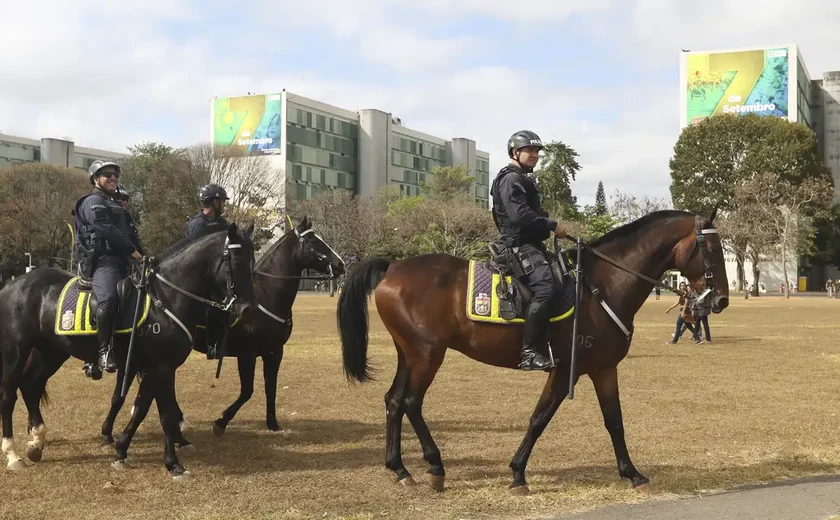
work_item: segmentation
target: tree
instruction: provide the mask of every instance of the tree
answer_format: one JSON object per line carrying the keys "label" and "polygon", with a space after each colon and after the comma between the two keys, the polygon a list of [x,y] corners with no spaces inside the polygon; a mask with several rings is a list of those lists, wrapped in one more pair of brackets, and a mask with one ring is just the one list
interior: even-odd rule
{"label": "tree", "polygon": [[595,202],[595,210],[597,215],[606,215],[608,211],[607,205],[607,201],[604,188],[602,181],[599,181],[598,186],[596,191]]}
{"label": "tree", "polygon": [[704,214],[717,204],[724,210],[731,209],[736,187],[760,173],[769,172],[798,185],[807,178],[820,177],[825,173],[815,134],[804,125],[779,118],[750,114],[745,116],[725,115],[708,118],[683,130],[674,148],[674,154],[669,163],[672,177],[671,194],[676,207]]}
{"label": "tree", "polygon": [[581,238],[587,242],[599,238],[616,227],[617,223],[615,219],[608,213],[601,213],[598,206],[592,206],[586,205],[581,213],[583,226],[583,232]]}
{"label": "tree", "polygon": [[[768,172],[795,185],[801,184],[805,179],[823,176],[825,172],[815,135],[804,125],[773,117],[760,117],[754,113],[742,116],[722,115],[708,118],[683,130],[675,146],[670,165],[672,181],[671,192],[675,207],[705,214],[718,203],[723,214],[732,209],[736,188],[761,173]],[[743,255],[736,254],[739,288],[743,288]],[[737,250],[742,251],[747,248],[747,244],[738,244]]]}
{"label": "tree", "polygon": [[27,262],[24,252],[31,252],[33,262],[53,265],[54,258],[67,259],[61,267],[70,267],[71,235],[68,225],[73,223],[71,213],[79,197],[90,192],[91,188],[87,174],[80,170],[39,163],[31,163],[0,171],[0,253],[2,257],[1,269],[4,276],[22,273]]}
{"label": "tree", "polygon": [[427,176],[429,182],[420,184],[424,194],[441,200],[449,200],[458,196],[469,196],[469,190],[475,181],[475,177],[469,175],[465,165],[451,167],[437,166],[432,170],[431,174]]}
{"label": "tree", "polygon": [[573,149],[560,141],[552,141],[544,147],[538,169],[533,173],[540,190],[542,206],[551,216],[557,218],[574,219],[578,217],[577,200],[571,191],[571,183],[581,168],[577,161],[578,153]]}
{"label": "tree", "polygon": [[498,234],[489,211],[479,207],[471,200],[466,198],[454,199],[448,201],[430,198],[414,197],[391,204],[389,208],[389,228],[393,224],[393,233],[402,247],[397,256],[404,257],[432,253],[444,253],[465,259],[476,258],[487,258],[489,254],[487,244],[497,238]]}
{"label": "tree", "polygon": [[752,265],[753,275],[753,296],[759,296],[760,264],[765,261],[777,257],[778,248],[775,236],[769,227],[765,225],[761,210],[745,196],[741,195],[742,190],[738,189],[734,200],[736,209],[729,212],[715,223],[720,233],[723,246],[737,256],[749,259]]}
{"label": "tree", "polygon": [[[274,230],[280,221],[280,211],[284,204],[285,184],[267,157],[256,155],[246,156],[235,148],[220,146],[207,143],[193,146],[186,150],[186,160],[183,164],[190,169],[186,178],[206,179],[224,187],[230,198],[226,206],[227,218],[232,221],[255,222],[254,245],[258,249],[273,236]],[[198,208],[198,187],[191,198]]]}
{"label": "tree", "polygon": [[618,225],[626,224],[653,212],[672,208],[671,204],[665,199],[657,198],[650,198],[646,196],[637,196],[629,194],[624,194],[617,190],[611,197],[611,206],[608,211]]}
{"label": "tree", "polygon": [[785,295],[789,298],[789,289],[788,263],[792,256],[813,252],[814,244],[813,240],[814,232],[813,219],[826,215],[833,193],[833,184],[830,176],[807,178],[797,185],[772,173],[766,172],[758,175],[745,183],[736,190],[738,200],[743,200],[754,206],[762,221],[761,225],[767,228],[778,246],[785,277]]}
{"label": "tree", "polygon": [[124,185],[131,195],[129,210],[138,225],[144,220],[147,214],[145,203],[148,184],[153,172],[165,161],[181,152],[161,143],[153,142],[144,142],[127,147],[131,155],[119,161],[122,173],[120,183]]}

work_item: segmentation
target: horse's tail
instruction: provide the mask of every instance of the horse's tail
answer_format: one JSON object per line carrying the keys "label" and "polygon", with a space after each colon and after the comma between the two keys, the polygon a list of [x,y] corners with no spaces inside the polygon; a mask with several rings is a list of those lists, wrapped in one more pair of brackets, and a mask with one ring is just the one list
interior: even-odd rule
{"label": "horse's tail", "polygon": [[389,259],[379,258],[372,258],[357,265],[346,278],[337,306],[337,321],[342,343],[343,363],[346,377],[352,381],[365,382],[372,379],[370,374],[371,368],[368,363],[367,353],[369,337],[368,308],[367,298],[384,276],[391,263]]}

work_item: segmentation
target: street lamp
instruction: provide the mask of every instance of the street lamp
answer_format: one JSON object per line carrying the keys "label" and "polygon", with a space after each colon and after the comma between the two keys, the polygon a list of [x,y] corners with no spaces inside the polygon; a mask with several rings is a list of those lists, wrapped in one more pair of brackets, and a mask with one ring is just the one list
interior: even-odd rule
{"label": "street lamp", "polygon": [[27,252],[25,252],[25,254],[28,258],[28,264],[29,264],[26,269],[26,273],[29,273],[32,269],[32,260],[31,253]]}

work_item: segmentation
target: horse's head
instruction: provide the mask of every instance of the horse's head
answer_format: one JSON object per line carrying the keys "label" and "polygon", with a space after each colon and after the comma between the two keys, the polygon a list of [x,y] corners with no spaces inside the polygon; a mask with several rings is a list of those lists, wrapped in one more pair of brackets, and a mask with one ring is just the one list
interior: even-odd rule
{"label": "horse's head", "polygon": [[297,266],[303,269],[312,269],[324,274],[336,277],[343,275],[345,271],[345,264],[341,257],[313,230],[309,219],[305,216],[301,222],[293,229],[298,240],[294,252],[294,260]]}
{"label": "horse's head", "polygon": [[254,247],[252,239],[254,228],[253,223],[243,231],[238,228],[236,223],[232,223],[228,228],[219,269],[214,269],[216,283],[218,287],[224,287],[226,299],[233,301],[232,306],[233,312],[240,317],[244,325],[248,325],[249,321],[247,317],[257,305],[254,289],[252,271],[254,264]]}
{"label": "horse's head", "polygon": [[707,219],[697,216],[692,232],[680,241],[676,253],[676,263],[695,291],[702,295],[708,292],[705,297],[711,298],[713,313],[719,313],[728,306],[729,289],[722,243],[714,223],[717,211],[717,205]]}

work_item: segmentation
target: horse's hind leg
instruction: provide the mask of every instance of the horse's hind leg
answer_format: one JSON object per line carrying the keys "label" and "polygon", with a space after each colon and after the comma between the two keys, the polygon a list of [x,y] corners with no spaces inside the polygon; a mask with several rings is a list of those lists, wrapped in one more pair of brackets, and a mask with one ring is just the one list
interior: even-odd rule
{"label": "horse's hind leg", "polygon": [[536,442],[554,415],[567,394],[569,376],[568,372],[562,374],[559,369],[555,369],[549,376],[539,400],[531,417],[527,432],[510,464],[513,474],[513,482],[510,488],[512,493],[521,494],[526,494],[530,492],[525,477],[525,472],[528,460]]}
{"label": "horse's hind leg", "polygon": [[415,483],[410,474],[404,466],[401,455],[401,439],[402,419],[405,412],[405,403],[404,398],[409,380],[409,371],[406,365],[405,357],[399,345],[395,343],[398,353],[398,365],[394,380],[389,390],[385,395],[386,417],[386,457],[385,464],[387,468],[395,472],[400,483],[407,486]]}
{"label": "horse's hind leg", "polygon": [[619,475],[624,478],[630,479],[635,489],[646,484],[650,481],[636,469],[631,461],[626,445],[618,388],[617,366],[612,366],[590,375],[602,412],[606,429],[610,435],[618,465]]}
{"label": "horse's hind leg", "polygon": [[422,407],[425,395],[443,361],[445,354],[445,349],[437,350],[432,349],[430,351],[430,359],[424,359],[411,366],[408,387],[403,398],[406,413],[422,447],[424,458],[430,466],[428,472],[430,485],[437,491],[443,491],[444,487],[445,473],[439,449],[436,444],[422,415]]}

